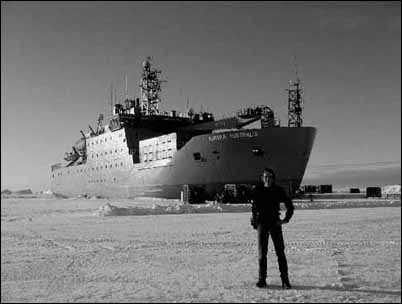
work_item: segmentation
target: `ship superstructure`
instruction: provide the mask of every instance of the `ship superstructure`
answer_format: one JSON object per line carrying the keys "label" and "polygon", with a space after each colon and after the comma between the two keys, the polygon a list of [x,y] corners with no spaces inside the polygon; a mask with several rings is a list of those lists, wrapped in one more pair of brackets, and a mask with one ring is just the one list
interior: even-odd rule
{"label": "ship superstructure", "polygon": [[[185,114],[174,111],[167,113],[159,111],[161,87],[163,81],[158,78],[161,71],[152,68],[152,61],[149,57],[143,62],[140,82],[141,98],[129,99],[127,93],[124,102],[114,105],[112,115],[106,121],[102,113],[98,119],[98,124],[95,130],[90,126],[87,133],[81,132],[81,137],[72,148],[72,152],[66,153],[64,162],[51,166],[51,188],[53,193],[65,196],[90,196],[131,198],[141,196],[180,198],[183,189],[201,189],[206,198],[212,198],[223,191],[227,185],[242,185],[247,187],[257,182],[262,168],[271,167],[276,170],[278,182],[292,194],[297,190],[303,177],[315,137],[316,129],[312,127],[301,127],[300,82],[289,90],[289,127],[281,127],[270,107],[266,106],[249,107],[241,110],[231,117],[216,120],[211,112],[195,113],[191,110]],[[258,127],[250,128],[251,124],[259,121]]]}

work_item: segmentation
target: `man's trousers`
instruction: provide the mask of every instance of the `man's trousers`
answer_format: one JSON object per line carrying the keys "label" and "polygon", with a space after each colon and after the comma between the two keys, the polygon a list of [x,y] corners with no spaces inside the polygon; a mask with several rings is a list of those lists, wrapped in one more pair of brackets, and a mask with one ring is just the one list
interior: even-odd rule
{"label": "man's trousers", "polygon": [[278,260],[279,270],[281,274],[281,277],[288,277],[288,271],[287,260],[285,254],[285,249],[281,225],[267,225],[259,224],[257,228],[258,236],[258,244],[259,266],[259,280],[265,281],[267,274],[267,264],[268,242],[269,234],[272,239]]}

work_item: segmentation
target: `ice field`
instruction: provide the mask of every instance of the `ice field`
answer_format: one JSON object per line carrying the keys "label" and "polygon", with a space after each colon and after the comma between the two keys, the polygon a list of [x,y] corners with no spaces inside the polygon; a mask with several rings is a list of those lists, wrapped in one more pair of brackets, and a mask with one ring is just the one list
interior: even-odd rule
{"label": "ice field", "polygon": [[[373,208],[367,208],[373,201],[360,202],[361,208],[308,209],[299,204],[290,223],[283,227],[292,290],[281,290],[276,256],[270,239],[268,258],[268,289],[255,288],[258,272],[256,231],[250,226],[249,206],[223,206],[213,205],[184,207],[174,200],[110,201],[98,199],[2,198],[1,205],[1,302],[401,302],[401,214],[400,201],[380,202]],[[350,203],[340,202],[349,208]]]}

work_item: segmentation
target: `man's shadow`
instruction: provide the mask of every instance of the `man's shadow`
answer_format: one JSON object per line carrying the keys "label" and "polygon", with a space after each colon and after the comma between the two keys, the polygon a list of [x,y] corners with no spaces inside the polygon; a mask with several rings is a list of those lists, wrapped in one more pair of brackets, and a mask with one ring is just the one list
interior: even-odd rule
{"label": "man's shadow", "polygon": [[[289,290],[316,290],[335,291],[352,292],[356,292],[371,293],[376,294],[391,295],[396,296],[401,295],[401,291],[391,291],[377,290],[357,289],[357,287],[351,286],[340,287],[340,286],[319,286],[297,285],[292,285],[292,288]],[[271,290],[283,290],[281,286],[279,285],[269,285],[265,288]]]}

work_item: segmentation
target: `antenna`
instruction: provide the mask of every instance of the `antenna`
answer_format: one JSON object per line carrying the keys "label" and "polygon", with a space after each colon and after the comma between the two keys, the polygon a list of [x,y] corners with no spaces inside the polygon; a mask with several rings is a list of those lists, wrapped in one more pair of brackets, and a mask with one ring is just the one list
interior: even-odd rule
{"label": "antenna", "polygon": [[296,81],[300,82],[300,80],[298,76],[298,68],[297,64],[296,55],[294,55],[294,64],[296,79]]}
{"label": "antenna", "polygon": [[128,100],[128,85],[127,81],[128,83],[127,76],[128,75],[125,75],[125,100]]}
{"label": "antenna", "polygon": [[113,115],[113,88],[114,90],[113,86],[113,82],[111,82],[110,93],[110,104],[111,110],[110,108],[111,112],[111,115]]}

